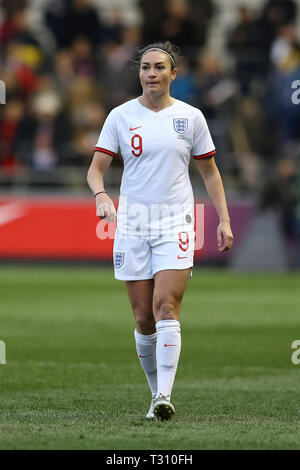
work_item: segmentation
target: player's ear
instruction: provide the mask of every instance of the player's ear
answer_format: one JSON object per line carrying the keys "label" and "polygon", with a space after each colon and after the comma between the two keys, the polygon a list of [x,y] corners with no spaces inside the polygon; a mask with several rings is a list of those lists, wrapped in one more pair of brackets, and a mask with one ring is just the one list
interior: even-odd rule
{"label": "player's ear", "polygon": [[171,71],[171,81],[174,81],[177,75],[177,73],[178,69],[176,68],[175,68]]}

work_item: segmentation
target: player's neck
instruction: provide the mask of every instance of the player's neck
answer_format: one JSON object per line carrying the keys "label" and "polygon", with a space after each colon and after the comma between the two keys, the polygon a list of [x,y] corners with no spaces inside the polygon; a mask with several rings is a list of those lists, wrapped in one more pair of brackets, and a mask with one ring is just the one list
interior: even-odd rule
{"label": "player's neck", "polygon": [[167,107],[171,106],[174,102],[175,100],[169,94],[165,95],[158,96],[146,94],[144,94],[138,98],[140,103],[144,106],[156,112],[157,112]]}

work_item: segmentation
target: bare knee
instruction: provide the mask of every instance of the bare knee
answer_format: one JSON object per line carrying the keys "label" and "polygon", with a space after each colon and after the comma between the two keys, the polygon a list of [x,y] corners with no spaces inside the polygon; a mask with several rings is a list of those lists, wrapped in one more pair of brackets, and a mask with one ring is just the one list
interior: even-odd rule
{"label": "bare knee", "polygon": [[134,313],[137,331],[142,334],[149,335],[155,333],[156,329],[155,326],[155,322],[152,310],[146,309],[141,307],[137,307],[134,309]]}
{"label": "bare knee", "polygon": [[162,298],[164,297],[161,298],[156,301],[155,316],[156,321],[172,319],[178,320],[179,311],[179,307],[178,303],[175,298],[169,297]]}

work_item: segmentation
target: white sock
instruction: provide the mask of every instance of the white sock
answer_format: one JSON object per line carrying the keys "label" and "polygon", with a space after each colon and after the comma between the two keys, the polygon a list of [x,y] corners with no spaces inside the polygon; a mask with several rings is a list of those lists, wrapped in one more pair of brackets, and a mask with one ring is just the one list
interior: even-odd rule
{"label": "white sock", "polygon": [[161,320],[156,323],[157,337],[156,355],[157,363],[157,395],[160,394],[167,396],[171,396],[171,394],[175,377],[180,354],[181,348],[181,336],[180,323],[175,320]]}
{"label": "white sock", "polygon": [[156,347],[157,333],[150,335],[141,335],[135,328],[134,334],[136,342],[136,347],[138,356],[142,367],[144,371],[153,397],[155,397],[157,392],[157,377],[156,354]]}

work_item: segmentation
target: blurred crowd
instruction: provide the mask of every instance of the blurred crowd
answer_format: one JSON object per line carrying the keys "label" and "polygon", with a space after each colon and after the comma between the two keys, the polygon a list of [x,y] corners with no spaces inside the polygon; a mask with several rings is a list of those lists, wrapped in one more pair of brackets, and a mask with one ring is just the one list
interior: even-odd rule
{"label": "blurred crowd", "polygon": [[[0,107],[0,169],[2,175],[16,175],[23,167],[32,168],[42,172],[50,172],[53,168],[88,165],[92,151],[105,118],[110,109],[140,93],[139,81],[130,61],[136,56],[136,47],[158,39],[170,39],[187,51],[201,48],[205,43],[207,24],[213,10],[210,0],[204,0],[199,8],[197,0],[169,0],[157,2],[154,9],[152,1],[142,0],[135,2],[142,14],[142,24],[131,25],[125,22],[121,10],[114,10],[109,22],[102,18],[96,6],[102,2],[97,0],[50,0],[44,3],[40,30],[47,31],[50,41],[44,40],[45,36],[38,34],[32,22],[32,2],[28,0],[1,0],[2,20],[0,26],[1,67],[0,78],[6,85],[6,105]],[[181,92],[186,96],[194,86],[194,78],[189,79],[191,72],[188,68],[188,77],[181,77]]]}
{"label": "blurred crowd", "polygon": [[228,186],[260,195],[262,206],[275,203],[279,199],[284,221],[288,213],[294,214],[295,223],[290,226],[291,216],[285,229],[290,237],[299,237],[300,201],[299,179],[300,129],[300,95],[297,91],[300,75],[300,47],[296,33],[297,3],[293,0],[266,0],[259,11],[254,12],[244,4],[235,11],[235,25],[225,32],[224,53],[226,60],[207,48],[211,24],[218,13],[217,3],[211,0],[160,0],[153,4],[153,0],[136,0],[136,7],[140,14],[141,21],[130,24],[124,18],[121,7],[114,10],[108,21],[101,13],[101,0],[49,0],[43,3],[41,23],[37,29],[32,21],[32,0],[1,0],[0,40],[1,60],[0,78],[6,85],[6,104],[0,107],[0,175],[3,183],[27,168],[46,174],[61,168],[87,167],[90,162],[93,148],[108,112],[114,107],[140,94],[139,81],[130,61],[136,56],[136,47],[160,40],[170,40],[181,48],[183,58],[179,73],[172,89],[173,96],[200,108],[206,117],[218,151],[218,162]]}

